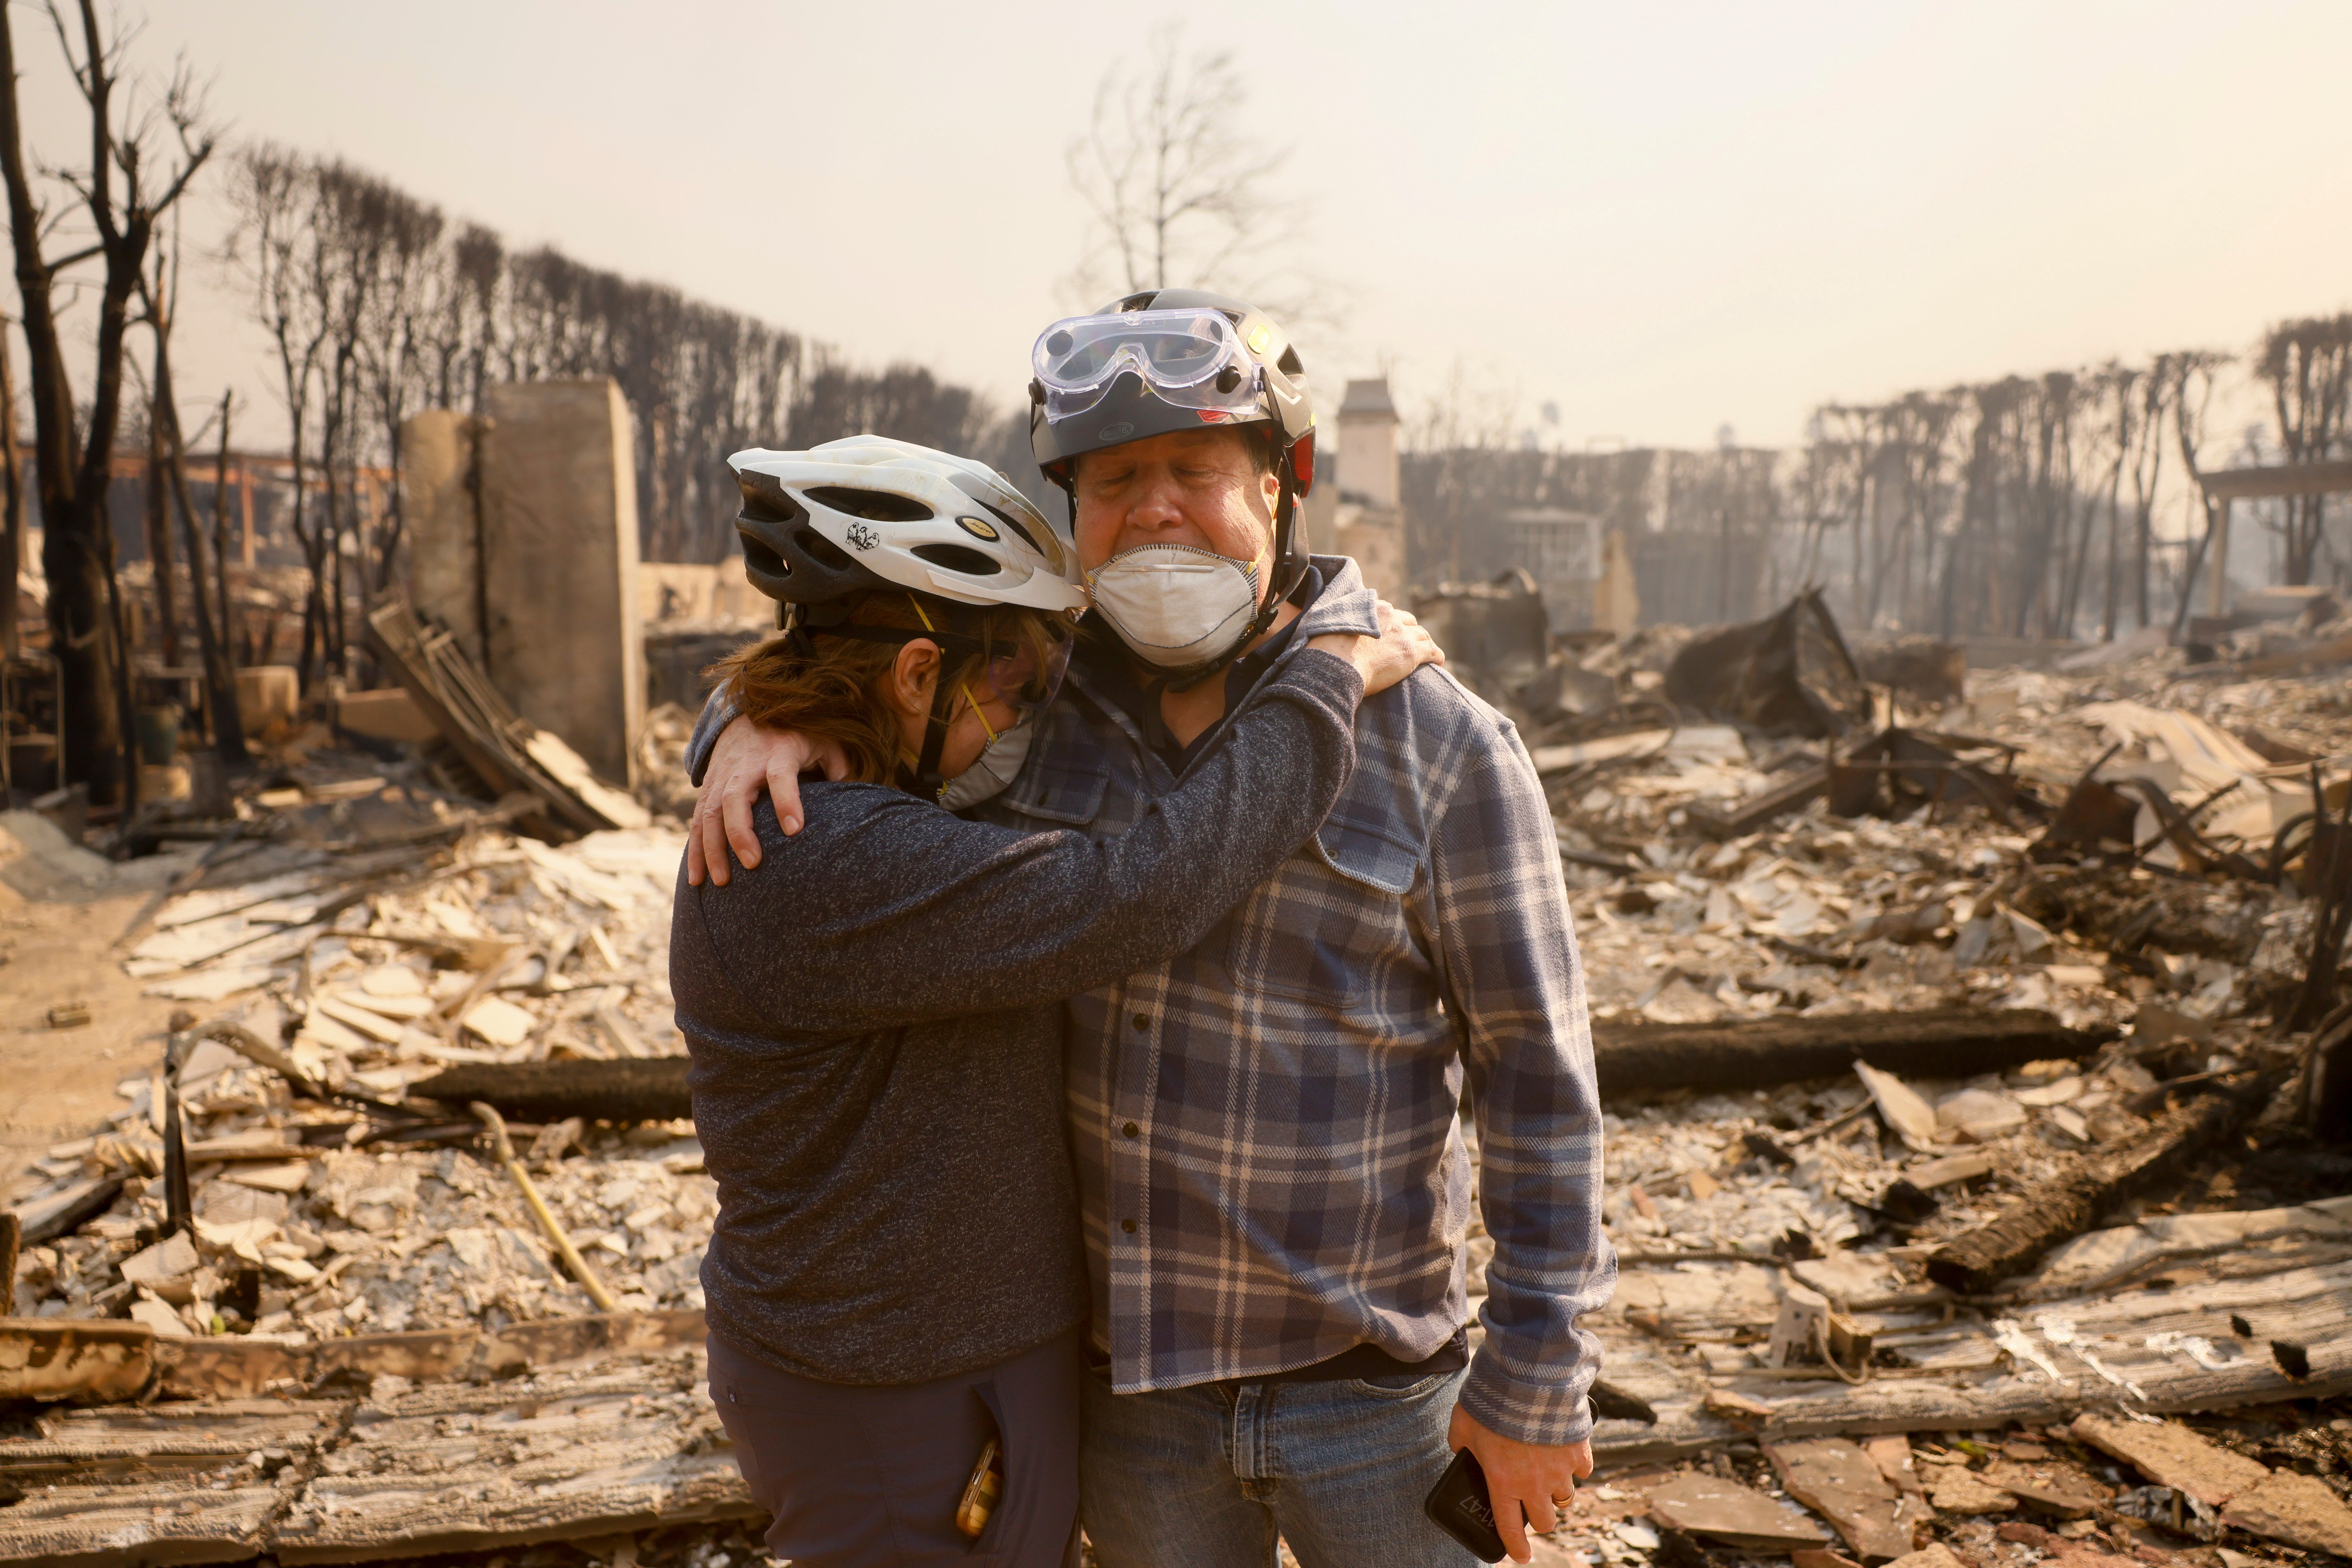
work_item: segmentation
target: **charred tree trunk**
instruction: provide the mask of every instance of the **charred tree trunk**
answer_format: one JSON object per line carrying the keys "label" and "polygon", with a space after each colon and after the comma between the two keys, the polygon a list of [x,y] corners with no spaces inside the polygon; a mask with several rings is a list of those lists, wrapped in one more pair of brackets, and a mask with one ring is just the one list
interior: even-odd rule
{"label": "charred tree trunk", "polygon": [[61,777],[88,784],[94,803],[115,805],[123,795],[123,716],[118,697],[120,653],[109,590],[113,552],[103,495],[105,447],[110,445],[119,395],[119,358],[123,323],[122,300],[110,298],[100,315],[100,365],[110,347],[117,359],[113,388],[103,387],[86,437],[100,456],[95,499],[82,493],[89,476],[79,459],[73,397],[55,318],[54,268],[40,252],[41,215],[36,206],[24,157],[12,25],[0,14],[0,174],[5,177],[18,289],[23,306],[35,421],[35,461],[42,517],[51,641],[63,689]]}
{"label": "charred tree trunk", "polygon": [[[25,166],[13,30],[0,12],[0,154],[31,373],[52,642],[64,691],[63,773],[68,780],[88,783],[95,803],[135,805],[136,776],[123,746],[130,686],[108,500],[112,450],[121,411],[122,362],[131,297],[140,286],[156,218],[176,202],[212,151],[213,142],[193,135],[193,110],[177,85],[165,93],[163,116],[180,134],[184,159],[158,197],[144,184],[156,163],[139,127],[117,127],[111,110],[121,53],[103,37],[93,0],[79,0],[79,59],[61,17],[58,32],[89,117],[91,163],[75,187],[96,235],[92,246],[54,262],[41,253],[42,219]],[[62,268],[93,258],[101,260],[91,402],[79,428],[55,317],[54,283]]]}
{"label": "charred tree trunk", "polygon": [[233,394],[224,391],[220,416],[220,437],[216,465],[213,535],[218,628],[222,642],[224,661],[233,675],[235,639],[231,612],[228,573],[229,547],[228,510],[230,435]]}
{"label": "charred tree trunk", "polygon": [[155,443],[164,458],[172,491],[177,500],[187,549],[192,605],[205,681],[207,710],[211,718],[214,745],[226,772],[240,772],[250,765],[245,744],[236,682],[221,635],[216,633],[205,585],[206,576],[202,531],[186,479],[184,438],[178,421],[168,345],[171,320],[160,286],[151,306],[154,334]]}
{"label": "charred tree trunk", "polygon": [[[180,664],[171,537],[166,447],[163,426],[163,415],[158,392],[149,411],[148,458],[144,479],[145,533],[150,560],[163,664],[169,668]],[[192,592],[201,595],[201,579],[192,572]]]}
{"label": "charred tree trunk", "polygon": [[0,484],[5,484],[0,499],[5,515],[0,519],[0,658],[16,658],[19,651],[18,605],[24,530],[24,483],[16,411],[16,385],[5,318],[0,318]]}

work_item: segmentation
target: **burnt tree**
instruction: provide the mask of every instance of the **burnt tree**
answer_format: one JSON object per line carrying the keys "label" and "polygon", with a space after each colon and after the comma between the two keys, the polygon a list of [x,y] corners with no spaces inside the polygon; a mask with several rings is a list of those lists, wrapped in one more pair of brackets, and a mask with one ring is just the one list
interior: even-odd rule
{"label": "burnt tree", "polygon": [[[79,0],[76,26],[54,4],[47,12],[89,119],[89,164],[60,174],[95,234],[93,244],[58,258],[47,253],[53,216],[37,199],[26,161],[12,21],[0,14],[0,176],[5,176],[35,416],[35,458],[42,514],[51,641],[63,678],[64,778],[88,784],[96,803],[127,804],[136,786],[122,747],[129,678],[121,634],[107,489],[111,454],[122,410],[124,339],[157,219],[175,204],[215,150],[187,77],[178,73],[151,105],[128,91],[118,107],[125,67],[123,40],[106,38],[91,0]],[[91,259],[100,263],[90,404],[79,422],[58,321],[59,275]],[[164,133],[176,142],[176,161],[155,174]]]}

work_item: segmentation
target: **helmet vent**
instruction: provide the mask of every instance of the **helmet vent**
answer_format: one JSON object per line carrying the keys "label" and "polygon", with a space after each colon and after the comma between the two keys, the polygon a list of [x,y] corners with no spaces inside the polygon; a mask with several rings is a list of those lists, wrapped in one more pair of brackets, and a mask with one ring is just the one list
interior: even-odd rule
{"label": "helmet vent", "polygon": [[740,536],[747,576],[756,582],[761,578],[788,578],[792,574],[790,565],[778,552],[748,532]]}
{"label": "helmet vent", "polygon": [[850,570],[854,564],[853,559],[838,546],[811,528],[801,528],[793,534],[793,542],[801,551],[824,567],[837,572]]}
{"label": "helmet vent", "polygon": [[1293,347],[1286,345],[1276,363],[1277,368],[1286,375],[1296,377],[1303,374],[1303,364]]}
{"label": "helmet vent", "polygon": [[994,576],[1002,570],[997,562],[981,552],[968,547],[949,543],[924,543],[912,547],[910,553],[936,566],[962,574],[979,577]]}
{"label": "helmet vent", "polygon": [[805,521],[806,512],[794,497],[768,475],[748,470],[738,477],[742,499],[742,515],[751,521],[775,523]]}
{"label": "helmet vent", "polygon": [[923,502],[894,492],[843,487],[828,486],[811,488],[804,492],[809,500],[832,509],[874,521],[908,522],[931,520],[936,513]]}

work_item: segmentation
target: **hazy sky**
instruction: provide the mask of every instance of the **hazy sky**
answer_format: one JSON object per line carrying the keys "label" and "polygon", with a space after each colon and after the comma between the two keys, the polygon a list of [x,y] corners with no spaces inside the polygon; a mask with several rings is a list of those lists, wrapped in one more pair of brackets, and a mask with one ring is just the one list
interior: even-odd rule
{"label": "hazy sky", "polygon": [[[2343,110],[2352,5],[2088,3],[1401,5],[1202,2],[1182,8],[1191,44],[1234,48],[1253,90],[1244,128],[1292,153],[1286,181],[1315,205],[1297,262],[1346,286],[1346,323],[1302,344],[1322,385],[1390,363],[1409,416],[1462,365],[1473,384],[1559,406],[1559,439],[1708,444],[1726,422],[1749,443],[1795,440],[1813,404],[2192,344],[2242,348],[2270,319],[2352,306],[2352,119]],[[1142,55],[1160,7],[412,0],[398,6],[259,0],[177,0],[150,7],[137,58],[158,67],[184,49],[236,134],[341,154],[522,244],[552,242],[583,260],[670,283],[876,361],[908,358],[1013,400],[1037,327],[1062,310],[1085,220],[1063,163],[1108,65]],[[191,298],[179,379],[192,405],[229,379],[266,397],[258,351],[226,293]],[[58,145],[58,70],[45,25],[16,5],[16,34],[44,144]]]}

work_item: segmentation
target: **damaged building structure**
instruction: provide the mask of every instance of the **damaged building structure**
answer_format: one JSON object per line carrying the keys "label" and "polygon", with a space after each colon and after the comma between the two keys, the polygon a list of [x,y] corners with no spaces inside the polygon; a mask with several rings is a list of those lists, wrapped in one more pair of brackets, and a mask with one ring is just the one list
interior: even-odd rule
{"label": "damaged building structure", "polygon": [[[2309,596],[2197,649],[2127,641],[1991,668],[1945,644],[1850,641],[1817,593],[1736,625],[1602,625],[1560,637],[1532,578],[1432,603],[1456,671],[1517,722],[1552,808],[1586,973],[1607,1130],[1605,1219],[1622,1267],[1615,1299],[1590,1322],[1607,1347],[1591,1478],[1538,1563],[1972,1568],[2175,1562],[2194,1568],[2352,1557],[2352,994],[2341,969],[2352,907],[2352,622]],[[475,1552],[482,1562],[728,1564],[764,1561],[761,1527],[702,1390],[699,1258],[717,1201],[694,1131],[667,978],[668,900],[681,849],[683,709],[647,712],[641,618],[740,638],[759,611],[712,577],[636,563],[625,410],[604,383],[569,383],[415,426],[415,578],[367,617],[370,652],[398,682],[404,733],[356,750],[326,717],[287,733],[225,814],[171,818],[109,960],[172,1009],[160,1064],[124,1072],[115,1110],[13,1174],[0,1226],[0,1563],[366,1562]],[[1350,384],[1331,528],[1402,531],[1386,388]],[[10,813],[0,877],[74,898],[132,885],[43,816]],[[1586,530],[1592,591],[1631,596],[1629,546]],[[1473,1226],[1473,1305],[1493,1247]],[[44,1026],[81,1027],[61,991]]]}

